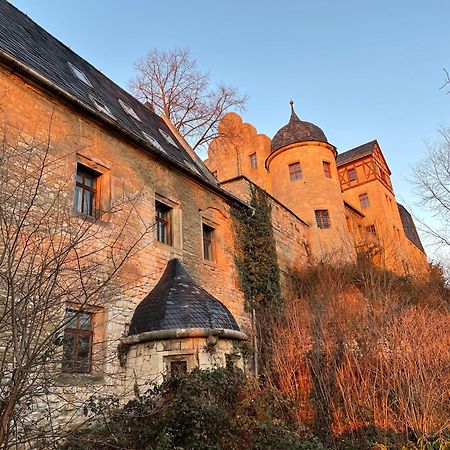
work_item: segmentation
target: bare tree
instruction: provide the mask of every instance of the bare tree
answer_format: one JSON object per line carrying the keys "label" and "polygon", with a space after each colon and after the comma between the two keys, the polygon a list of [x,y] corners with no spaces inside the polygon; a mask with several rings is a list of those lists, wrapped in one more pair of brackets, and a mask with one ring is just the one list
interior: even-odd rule
{"label": "bare tree", "polygon": [[441,139],[439,143],[435,145],[428,145],[427,156],[414,167],[414,180],[418,193],[421,205],[430,212],[434,220],[435,226],[427,225],[421,222],[425,231],[433,240],[436,244],[450,248],[450,130],[445,128],[440,129]]}
{"label": "bare tree", "polygon": [[[121,200],[106,211],[98,211],[99,220],[74,213],[72,204],[73,178],[73,155],[59,154],[53,148],[50,129],[46,141],[5,129],[0,144],[0,448],[5,449],[36,438],[31,430],[37,410],[46,416],[46,427],[50,428],[55,414],[48,399],[61,376],[61,367],[72,349],[63,333],[70,321],[89,312],[102,310],[127,295],[133,280],[123,274],[125,265],[132,263],[143,248],[151,241],[153,223],[147,223],[139,213],[141,197],[140,192],[124,193]],[[84,363],[98,366],[99,371],[104,364],[99,358],[108,353],[105,340],[92,343],[94,353]]]}
{"label": "bare tree", "polygon": [[212,139],[218,135],[218,123],[227,112],[234,109],[242,110],[246,103],[248,97],[240,94],[236,88],[219,83],[215,88],[210,88],[210,78],[209,73],[203,73],[198,69],[196,60],[192,56],[189,49],[174,49],[170,51],[160,51],[154,48],[146,56],[135,63],[136,77],[129,82],[134,94],[141,100],[148,103],[158,114],[166,116],[189,142],[194,150],[198,150],[207,145]]}

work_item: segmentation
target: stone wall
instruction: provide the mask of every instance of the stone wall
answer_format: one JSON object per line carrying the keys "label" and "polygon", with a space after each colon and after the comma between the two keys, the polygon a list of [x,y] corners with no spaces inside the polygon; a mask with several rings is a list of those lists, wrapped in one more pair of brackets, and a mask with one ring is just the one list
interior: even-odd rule
{"label": "stone wall", "polygon": [[[133,241],[133,236],[146,224],[155,223],[155,198],[173,207],[173,222],[174,244],[170,246],[156,241],[154,232],[146,237],[142,251],[126,263],[118,278],[118,286],[112,298],[105,298],[101,306],[103,342],[95,363],[96,371],[91,374],[68,374],[57,376],[52,380],[55,384],[54,392],[61,397],[50,396],[52,404],[58,404],[65,411],[61,418],[71,418],[76,409],[76,403],[69,401],[72,396],[80,402],[92,393],[121,393],[124,387],[125,369],[120,367],[117,349],[120,339],[126,334],[135,307],[157,283],[168,261],[175,257],[180,258],[188,272],[197,283],[224,304],[231,312],[244,332],[250,331],[250,322],[244,310],[243,296],[238,286],[235,264],[233,235],[229,213],[230,201],[214,192],[143,149],[131,144],[112,129],[90,118],[13,74],[0,70],[1,116],[4,127],[3,133],[11,145],[28,143],[23,148],[49,144],[50,158],[58,161],[56,177],[66,181],[64,196],[67,208],[72,211],[77,162],[93,168],[101,174],[102,207],[111,206],[113,210],[101,216],[99,222],[105,231],[114,230],[116,220],[129,214],[121,244],[125,250]],[[203,257],[202,226],[203,220],[214,226],[214,261],[206,261]],[[57,373],[62,364],[59,360],[54,363]],[[128,202],[133,197],[133,208]]]}

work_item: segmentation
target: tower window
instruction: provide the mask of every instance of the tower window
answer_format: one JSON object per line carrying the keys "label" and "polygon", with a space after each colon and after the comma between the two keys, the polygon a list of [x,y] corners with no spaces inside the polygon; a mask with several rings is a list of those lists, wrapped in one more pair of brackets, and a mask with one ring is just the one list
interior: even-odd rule
{"label": "tower window", "polygon": [[74,207],[76,212],[94,217],[96,210],[96,204],[98,204],[97,185],[99,174],[78,163],[77,167],[76,182],[74,202]]}
{"label": "tower window", "polygon": [[357,173],[355,168],[349,168],[347,174],[348,172],[348,179],[350,182],[353,181],[357,181]]}
{"label": "tower window", "polygon": [[172,208],[156,200],[155,205],[156,236],[157,241],[168,245],[172,245],[172,223],[171,225]]}
{"label": "tower window", "polygon": [[315,215],[317,226],[318,228],[323,229],[330,228],[330,224],[329,211],[327,210],[315,210]]}
{"label": "tower window", "polygon": [[65,316],[66,327],[64,331],[63,360],[62,368],[63,372],[76,373],[87,373],[91,372],[92,349],[93,335],[93,314],[89,313],[67,309]]}
{"label": "tower window", "polygon": [[203,239],[203,255],[204,259],[209,261],[213,261],[213,248],[214,228],[211,227],[205,224],[202,225]]}
{"label": "tower window", "polygon": [[331,164],[329,162],[323,161],[323,166],[324,176],[327,178],[331,178]]}
{"label": "tower window", "polygon": [[257,161],[257,157],[256,153],[251,153],[253,154],[249,155],[251,168],[254,169],[256,169],[258,166]]}
{"label": "tower window", "polygon": [[359,199],[361,207],[362,209],[370,207],[370,205],[368,195],[369,194],[366,193],[359,195]]}
{"label": "tower window", "polygon": [[302,173],[301,166],[299,162],[297,162],[290,164],[289,167],[290,180],[293,181],[297,180],[302,178]]}
{"label": "tower window", "polygon": [[375,229],[375,225],[367,225],[366,227],[366,231],[369,233],[374,235],[375,237],[377,233],[376,227]]}

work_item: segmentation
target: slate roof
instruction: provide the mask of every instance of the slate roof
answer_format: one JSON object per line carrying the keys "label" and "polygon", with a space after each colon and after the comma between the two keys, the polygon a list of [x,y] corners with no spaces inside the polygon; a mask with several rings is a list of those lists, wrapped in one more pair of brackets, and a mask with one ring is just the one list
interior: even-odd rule
{"label": "slate roof", "polygon": [[403,227],[405,234],[410,241],[420,250],[425,254],[425,251],[422,244],[418,233],[411,215],[401,203],[397,203],[398,208]]}
{"label": "slate roof", "polygon": [[313,141],[328,142],[324,132],[317,126],[309,122],[303,121],[299,119],[294,110],[292,100],[291,102],[291,114],[289,122],[276,133],[272,140],[271,147],[271,151],[272,153],[283,147],[294,143],[308,141]]}
{"label": "slate roof", "polygon": [[[0,1],[0,58],[5,60],[1,53],[4,52],[70,95],[105,119],[110,120],[109,115],[98,111],[92,97],[96,98],[110,110],[118,127],[129,132],[138,138],[142,147],[149,148],[154,153],[199,176],[210,184],[215,183],[205,166],[192,158],[183,148],[162,118],[152,112],[139,101],[109,79],[98,70],[34,22],[11,4],[4,0]],[[92,86],[77,78],[68,63],[72,64],[84,73]],[[120,99],[131,107],[139,117],[140,121],[127,114],[117,100]],[[159,128],[168,134],[177,144],[179,148],[172,145],[160,134]],[[161,148],[148,142],[142,133],[143,131],[155,139]]]}
{"label": "slate roof", "polygon": [[373,139],[373,141],[368,142],[338,155],[336,161],[338,167],[342,165],[358,159],[371,154],[374,152],[377,141]]}
{"label": "slate roof", "polygon": [[231,313],[222,303],[196,284],[188,274],[178,259],[171,259],[168,264],[160,280],[154,288],[141,302],[136,308],[130,325],[129,336],[151,331],[175,329],[204,328],[234,330],[239,332],[239,327]]}

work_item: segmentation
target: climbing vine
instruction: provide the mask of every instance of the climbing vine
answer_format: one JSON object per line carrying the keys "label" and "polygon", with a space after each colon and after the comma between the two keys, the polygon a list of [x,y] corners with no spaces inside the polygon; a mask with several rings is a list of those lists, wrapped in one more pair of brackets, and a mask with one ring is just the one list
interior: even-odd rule
{"label": "climbing vine", "polygon": [[267,193],[258,187],[251,184],[250,189],[250,208],[242,205],[234,207],[232,213],[237,251],[235,259],[240,286],[244,294],[246,308],[248,312],[255,311],[260,352],[260,364],[268,371],[270,358],[272,338],[272,330],[277,318],[281,316],[282,302],[280,280],[280,271],[276,252],[276,248],[271,218],[271,207]]}
{"label": "climbing vine", "polygon": [[238,250],[235,259],[241,288],[244,294],[247,310],[262,308],[274,312],[279,312],[282,303],[281,298],[280,274],[271,219],[271,207],[266,192],[256,186],[250,185],[250,208],[240,205],[235,207],[232,212],[236,241]]}

